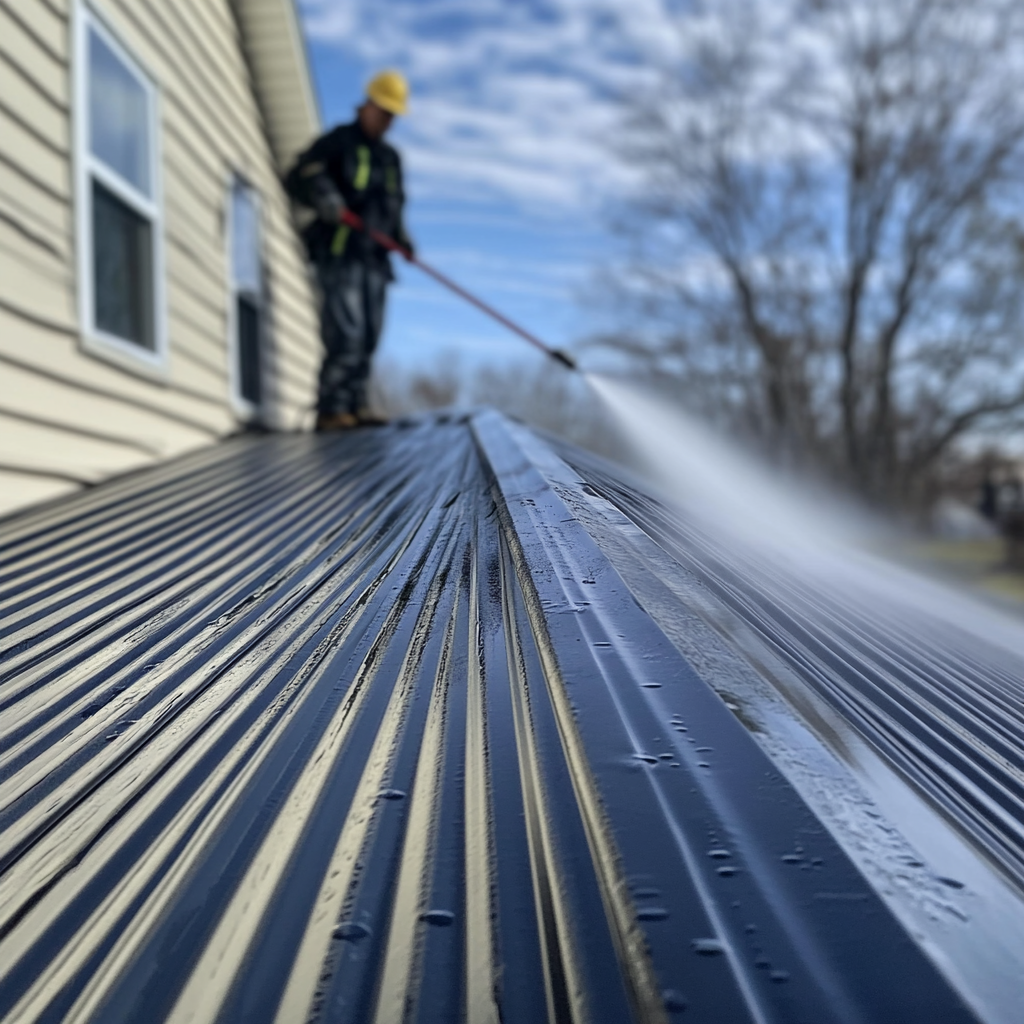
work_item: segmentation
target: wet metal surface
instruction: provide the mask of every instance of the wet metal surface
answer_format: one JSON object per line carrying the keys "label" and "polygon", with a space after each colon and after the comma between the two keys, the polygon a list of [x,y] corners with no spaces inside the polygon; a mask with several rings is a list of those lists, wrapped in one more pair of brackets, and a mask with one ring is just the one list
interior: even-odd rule
{"label": "wet metal surface", "polygon": [[493,413],[339,436],[244,438],[4,523],[0,591],[4,627],[0,693],[0,1021],[609,1022],[957,1023],[976,1020],[722,698],[641,606],[571,506],[587,485],[545,443]]}
{"label": "wet metal surface", "polygon": [[[730,551],[672,516],[656,501],[621,483],[584,455],[579,469],[596,489],[659,545],[660,549],[699,576],[719,604],[756,635],[789,670],[967,836],[1024,893],[1024,651],[990,643],[949,616],[937,617],[913,594],[899,602],[881,589],[859,589],[856,576],[831,580],[754,561],[743,551]],[[958,888],[956,879],[947,879],[950,888]]]}

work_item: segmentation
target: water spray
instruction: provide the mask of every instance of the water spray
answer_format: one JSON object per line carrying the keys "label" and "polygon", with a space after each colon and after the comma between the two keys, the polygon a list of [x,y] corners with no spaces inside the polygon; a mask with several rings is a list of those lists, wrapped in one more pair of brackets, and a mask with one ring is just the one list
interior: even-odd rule
{"label": "water spray", "polygon": [[383,233],[366,225],[358,215],[347,209],[341,215],[342,222],[351,228],[365,233],[375,242],[390,251],[398,254],[456,294],[497,321],[529,343],[571,371],[579,370],[576,361],[568,354],[547,344],[525,329],[427,263],[415,256],[409,249]]}

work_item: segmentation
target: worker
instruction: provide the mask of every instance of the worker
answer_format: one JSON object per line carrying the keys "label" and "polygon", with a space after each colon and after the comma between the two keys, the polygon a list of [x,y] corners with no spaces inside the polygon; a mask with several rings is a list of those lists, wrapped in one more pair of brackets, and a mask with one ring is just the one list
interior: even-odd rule
{"label": "worker", "polygon": [[315,267],[322,296],[321,337],[325,351],[319,379],[316,430],[338,430],[384,422],[371,415],[366,402],[372,358],[382,327],[387,285],[394,279],[388,252],[365,233],[341,222],[347,209],[358,216],[365,225],[398,241],[411,256],[413,247],[403,223],[404,194],[400,156],[383,138],[396,116],[406,113],[409,89],[404,76],[390,69],[371,78],[354,122],[338,126],[317,139],[299,158],[285,180],[286,190],[295,201],[314,210],[316,218],[304,232],[308,253]]}

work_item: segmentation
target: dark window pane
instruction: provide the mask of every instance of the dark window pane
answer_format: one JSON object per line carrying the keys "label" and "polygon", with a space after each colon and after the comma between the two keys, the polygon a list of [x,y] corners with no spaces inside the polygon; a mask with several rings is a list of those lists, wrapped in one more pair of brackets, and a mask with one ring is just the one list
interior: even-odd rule
{"label": "dark window pane", "polygon": [[152,267],[152,231],[150,223],[100,184],[93,181],[93,194],[94,303],[96,328],[150,350],[156,348],[153,324]]}
{"label": "dark window pane", "polygon": [[237,347],[239,363],[239,381],[241,397],[257,406],[261,399],[260,346],[260,318],[258,305],[248,296],[239,296],[237,302]]}

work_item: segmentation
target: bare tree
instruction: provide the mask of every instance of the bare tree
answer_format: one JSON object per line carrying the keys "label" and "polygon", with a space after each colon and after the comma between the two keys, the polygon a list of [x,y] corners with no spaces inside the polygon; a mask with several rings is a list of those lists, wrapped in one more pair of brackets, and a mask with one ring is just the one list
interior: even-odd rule
{"label": "bare tree", "polygon": [[679,59],[661,71],[657,87],[629,108],[622,155],[642,178],[625,230],[631,242],[630,265],[623,276],[629,324],[599,340],[641,360],[652,372],[678,377],[688,399],[732,425],[767,440],[776,452],[824,464],[872,499],[891,505],[911,500],[926,477],[964,436],[1018,419],[1024,404],[1024,6],[1017,0],[719,0],[702,13],[681,16]]}
{"label": "bare tree", "polygon": [[459,405],[464,386],[464,369],[456,354],[448,353],[429,369],[406,367],[394,362],[375,366],[370,386],[373,405],[389,416],[399,416],[431,410],[453,408]]}
{"label": "bare tree", "polygon": [[595,401],[579,375],[567,373],[547,360],[520,361],[504,363],[470,363],[460,360],[456,354],[450,354],[433,366],[409,368],[392,363],[381,368],[374,378],[375,401],[390,417],[441,409],[466,409],[490,406],[533,427],[610,458],[628,459],[630,451]]}

